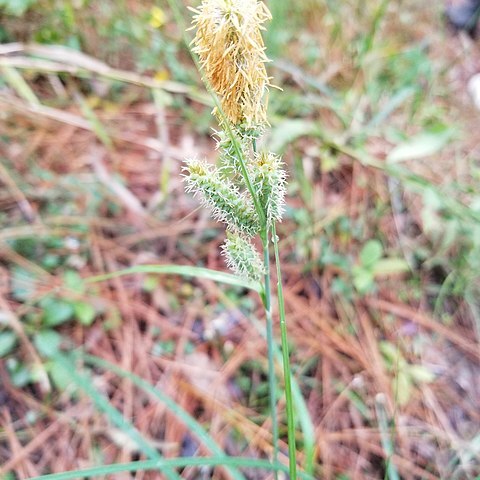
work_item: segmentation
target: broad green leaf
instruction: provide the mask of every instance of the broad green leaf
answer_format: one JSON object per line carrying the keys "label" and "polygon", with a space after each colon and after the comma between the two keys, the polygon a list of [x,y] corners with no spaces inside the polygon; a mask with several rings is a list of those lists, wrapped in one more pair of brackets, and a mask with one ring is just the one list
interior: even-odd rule
{"label": "broad green leaf", "polygon": [[7,360],[15,360],[6,364],[9,372],[11,383],[16,387],[21,388],[28,384],[32,381],[32,373],[27,366],[22,363],[18,361],[13,357],[11,357]]}

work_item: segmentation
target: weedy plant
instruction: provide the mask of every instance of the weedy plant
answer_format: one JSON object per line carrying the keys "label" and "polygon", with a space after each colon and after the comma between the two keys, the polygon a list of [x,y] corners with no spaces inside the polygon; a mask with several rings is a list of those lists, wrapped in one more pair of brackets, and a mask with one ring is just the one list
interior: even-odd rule
{"label": "weedy plant", "polygon": [[[227,236],[223,249],[227,264],[236,274],[254,282],[261,282],[260,294],[265,310],[266,319],[269,367],[269,389],[274,445],[274,464],[278,459],[278,426],[275,395],[276,387],[270,266],[270,251],[273,244],[277,270],[279,311],[281,332],[288,432],[290,479],[296,479],[295,425],[290,380],[290,369],[276,225],[282,219],[286,182],[286,174],[280,157],[274,153],[257,149],[257,140],[268,126],[267,109],[268,89],[272,86],[265,65],[268,61],[261,32],[266,21],[271,19],[271,14],[263,2],[256,0],[204,0],[194,12],[193,28],[197,31],[192,43],[192,50],[198,57],[205,82],[217,99],[213,114],[217,117],[220,128],[216,136],[221,165],[215,166],[202,160],[189,159],[184,167],[186,190],[198,196],[204,204],[212,209],[214,217],[226,224]],[[254,237],[260,237],[262,253],[257,250]]]}

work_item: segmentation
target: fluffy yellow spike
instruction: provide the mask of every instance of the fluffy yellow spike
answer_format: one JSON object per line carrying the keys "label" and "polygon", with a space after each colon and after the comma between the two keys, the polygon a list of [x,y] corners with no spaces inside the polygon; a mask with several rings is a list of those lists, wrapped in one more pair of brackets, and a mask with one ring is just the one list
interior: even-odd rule
{"label": "fluffy yellow spike", "polygon": [[196,35],[193,41],[194,46],[193,51],[198,54],[204,73],[212,88],[220,98],[222,108],[227,118],[233,125],[253,129],[260,127],[268,123],[266,117],[266,95],[270,82],[265,66],[268,61],[261,32],[263,23],[272,18],[269,10],[261,0],[204,0],[197,10],[193,9],[194,13],[192,28],[196,28]]}

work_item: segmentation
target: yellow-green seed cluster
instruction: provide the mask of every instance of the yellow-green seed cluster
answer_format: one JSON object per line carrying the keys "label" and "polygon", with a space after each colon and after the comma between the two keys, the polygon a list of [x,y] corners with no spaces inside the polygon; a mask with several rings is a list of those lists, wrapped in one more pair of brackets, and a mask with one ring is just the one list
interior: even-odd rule
{"label": "yellow-green seed cluster", "polygon": [[252,281],[260,281],[265,272],[264,267],[256,249],[252,243],[240,235],[233,233],[227,233],[227,238],[222,248],[228,267],[232,269],[236,274]]}
{"label": "yellow-green seed cluster", "polygon": [[186,180],[187,185],[186,190],[195,194],[200,194],[201,201],[212,209],[214,217],[218,220],[226,223],[228,228],[242,233],[247,236],[253,236],[259,232],[260,226],[257,214],[251,202],[245,192],[240,192],[238,187],[230,180],[222,176],[219,169],[203,161],[195,160],[189,160],[185,169],[188,173]]}
{"label": "yellow-green seed cluster", "polygon": [[249,166],[253,185],[265,214],[268,223],[271,225],[282,218],[284,209],[284,201],[286,186],[286,174],[282,166],[283,164],[280,157],[271,152],[264,152],[254,154],[254,161]]}

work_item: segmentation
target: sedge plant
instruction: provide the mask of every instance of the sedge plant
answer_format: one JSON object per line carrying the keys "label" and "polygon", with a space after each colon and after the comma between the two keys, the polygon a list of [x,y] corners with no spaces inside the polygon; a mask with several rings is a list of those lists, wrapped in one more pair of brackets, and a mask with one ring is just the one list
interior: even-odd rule
{"label": "sedge plant", "polygon": [[276,381],[274,355],[273,318],[270,268],[270,256],[272,245],[276,265],[283,366],[287,416],[290,478],[296,480],[295,423],[291,387],[291,377],[276,225],[282,219],[286,186],[286,175],[281,157],[272,152],[257,149],[257,141],[268,127],[267,110],[268,89],[272,86],[265,65],[268,61],[262,36],[265,22],[272,18],[265,4],[258,0],[204,0],[194,12],[192,29],[196,32],[191,45],[205,82],[217,99],[213,113],[218,121],[219,129],[215,134],[220,165],[213,165],[204,160],[188,159],[184,168],[186,189],[212,210],[214,218],[226,224],[226,240],[222,248],[228,266],[238,275],[253,283],[261,284],[260,294],[265,311],[268,352],[269,390],[272,427],[274,465],[278,460],[278,425],[276,403]]}

